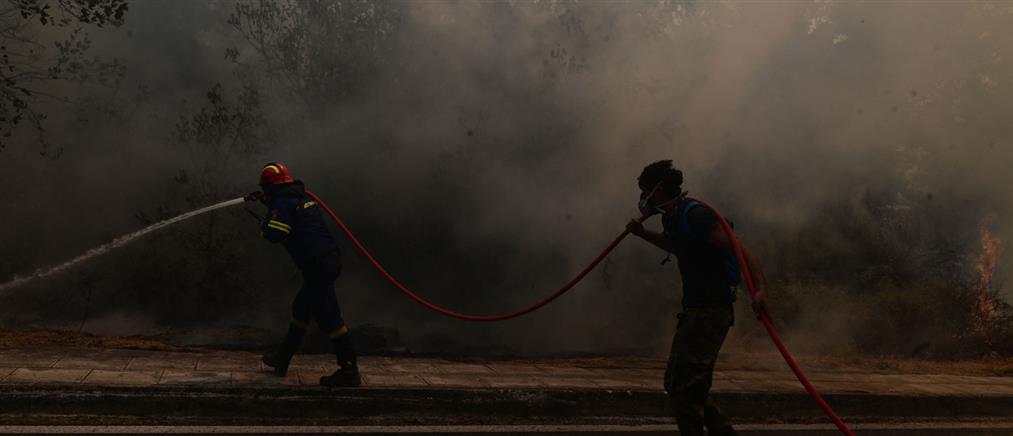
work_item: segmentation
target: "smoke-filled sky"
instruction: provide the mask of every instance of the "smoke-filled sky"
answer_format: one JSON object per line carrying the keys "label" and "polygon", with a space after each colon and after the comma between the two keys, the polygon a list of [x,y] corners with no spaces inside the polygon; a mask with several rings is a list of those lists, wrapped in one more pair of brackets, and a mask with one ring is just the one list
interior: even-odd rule
{"label": "smoke-filled sky", "polygon": [[[203,168],[222,184],[222,201],[254,189],[258,168],[266,161],[281,160],[324,197],[403,282],[449,307],[484,313],[501,312],[541,298],[592,259],[635,213],[636,178],[644,164],[669,158],[686,173],[684,188],[723,209],[772,274],[771,297],[778,303],[778,283],[815,283],[832,288],[839,278],[869,273],[881,261],[862,237],[936,258],[946,256],[971,276],[981,248],[977,224],[994,212],[993,234],[1004,242],[1012,236],[1013,84],[1013,5],[1006,2],[828,2],[400,2],[368,7],[365,28],[331,30],[309,19],[301,51],[289,52],[288,64],[331,67],[279,69],[227,22],[237,2],[134,2],[121,28],[90,29],[96,55],[123,61],[127,74],[116,89],[70,84],[54,86],[78,102],[48,105],[47,140],[64,151],[58,159],[37,156],[38,147],[27,135],[0,153],[5,191],[1,278],[75,255],[141,225],[136,213],[187,209],[172,179],[182,170],[195,175]],[[570,294],[537,314],[498,325],[467,325],[430,314],[396,293],[344,243],[346,266],[337,290],[349,323],[393,326],[405,337],[527,352],[662,349],[672,331],[679,295],[677,271],[657,264],[665,254],[632,238]],[[216,82],[233,102],[246,84],[260,93],[264,138],[254,155],[225,162],[206,148],[181,145],[174,134],[180,118],[194,114]],[[248,249],[248,269],[277,274],[264,301],[223,316],[223,321],[278,330],[298,282],[284,256],[260,253],[281,248],[235,241]],[[125,335],[158,328],[142,314],[113,310]],[[256,239],[256,225],[241,212],[222,219]],[[114,281],[129,265],[95,262],[101,280]],[[55,295],[81,292],[54,280],[31,291]],[[1013,274],[1009,254],[999,259],[998,279]],[[840,336],[837,320],[821,334]],[[225,58],[229,48],[238,49],[237,64]],[[736,329],[756,328],[745,318]],[[793,305],[784,310],[817,310]]]}

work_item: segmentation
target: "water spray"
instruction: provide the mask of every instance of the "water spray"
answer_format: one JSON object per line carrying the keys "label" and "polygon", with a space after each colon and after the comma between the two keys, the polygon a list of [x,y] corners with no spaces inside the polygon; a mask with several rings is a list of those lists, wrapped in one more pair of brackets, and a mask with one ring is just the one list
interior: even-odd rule
{"label": "water spray", "polygon": [[88,250],[83,254],[65,262],[54,266],[40,268],[27,276],[16,276],[11,280],[0,285],[0,292],[26,284],[33,281],[51,276],[65,271],[90,259],[105,254],[114,249],[119,248],[134,240],[160,229],[189,219],[199,215],[219,209],[244,203],[246,199],[242,197],[225,201],[203,208],[199,209],[165,220],[156,223],[139,230],[120,237],[98,247]]}

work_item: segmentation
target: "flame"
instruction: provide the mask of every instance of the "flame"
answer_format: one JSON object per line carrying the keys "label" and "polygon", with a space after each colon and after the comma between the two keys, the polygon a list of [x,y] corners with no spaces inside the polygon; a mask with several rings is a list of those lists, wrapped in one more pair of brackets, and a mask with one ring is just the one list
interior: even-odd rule
{"label": "flame", "polygon": [[977,295],[977,313],[975,319],[975,330],[979,333],[985,333],[989,325],[995,320],[997,313],[995,297],[992,291],[992,280],[997,267],[998,259],[1002,253],[1003,249],[1001,240],[991,234],[991,225],[1000,218],[997,213],[992,213],[985,216],[979,223],[978,227],[982,251],[977,264],[978,278],[976,287]]}

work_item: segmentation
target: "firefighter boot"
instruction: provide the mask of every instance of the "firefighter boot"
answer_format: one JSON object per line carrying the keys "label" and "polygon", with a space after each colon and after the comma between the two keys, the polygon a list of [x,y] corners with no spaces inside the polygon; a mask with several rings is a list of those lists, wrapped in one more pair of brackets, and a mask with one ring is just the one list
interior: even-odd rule
{"label": "firefighter boot", "polygon": [[704,427],[701,421],[691,418],[681,417],[676,419],[680,435],[685,436],[705,436]]}
{"label": "firefighter boot", "polygon": [[710,436],[738,436],[738,434],[734,429],[729,421],[721,412],[712,399],[708,399],[707,403],[704,410],[704,423],[708,431]]}
{"label": "firefighter boot", "polygon": [[331,340],[331,344],[336,356],[339,367],[332,375],[321,377],[320,381],[320,385],[330,387],[357,387],[361,385],[361,378],[358,371],[356,354],[350,337],[347,333],[347,328],[342,328]]}
{"label": "firefighter boot", "polygon": [[307,323],[293,319],[283,339],[276,352],[265,354],[262,359],[263,363],[274,370],[275,375],[282,377],[286,375],[289,364],[293,356],[300,347],[304,337]]}
{"label": "firefighter boot", "polygon": [[288,367],[292,358],[292,354],[284,352],[280,350],[277,352],[265,354],[262,358],[262,362],[267,366],[273,369],[274,374],[279,377],[286,377]]}
{"label": "firefighter boot", "polygon": [[328,376],[324,376],[320,378],[320,385],[328,387],[359,387],[361,384],[361,378],[357,367],[354,363],[348,362],[337,370],[332,374]]}

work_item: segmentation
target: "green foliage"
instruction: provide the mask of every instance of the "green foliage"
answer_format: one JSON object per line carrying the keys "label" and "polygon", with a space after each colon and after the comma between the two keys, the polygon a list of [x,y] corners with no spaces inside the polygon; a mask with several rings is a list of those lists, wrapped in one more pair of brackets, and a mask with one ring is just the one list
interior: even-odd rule
{"label": "green foliage", "polygon": [[102,85],[115,85],[124,74],[124,67],[117,61],[107,61],[88,55],[92,43],[81,25],[106,26],[119,26],[123,24],[129,0],[7,0],[0,7],[0,150],[4,149],[20,123],[27,121],[35,132],[44,156],[50,153],[44,135],[44,123],[46,115],[38,110],[35,104],[39,98],[67,101],[67,97],[51,90],[53,82],[61,81],[92,82]]}
{"label": "green foliage", "polygon": [[[383,46],[394,29],[403,20],[397,3],[362,0],[337,1],[323,0],[277,1],[269,0],[239,2],[227,21],[249,42],[259,58],[258,65],[274,79],[280,80],[304,102],[311,105],[324,105],[352,95],[375,74],[386,60],[383,55]],[[235,62],[240,62],[239,49],[231,48],[226,51],[226,57]]]}
{"label": "green foliage", "polygon": [[971,288],[947,282],[927,282],[902,286],[883,286],[858,290],[827,284],[796,282],[775,283],[772,299],[776,323],[808,351],[833,352],[856,350],[864,353],[939,358],[958,358],[964,356],[978,356],[991,352],[1009,353],[1013,311],[1007,306],[1000,307],[999,316],[982,332],[975,331],[977,292]]}
{"label": "green foliage", "polygon": [[124,21],[124,16],[128,8],[128,0],[59,0],[55,1],[56,8],[53,7],[54,2],[45,0],[7,0],[10,4],[18,9],[23,19],[37,19],[43,25],[67,26],[77,22],[85,24],[93,24],[99,27],[109,24],[116,26],[122,25]]}
{"label": "green foliage", "polygon": [[176,124],[176,142],[184,151],[191,164],[188,170],[183,169],[176,178],[177,182],[190,185],[195,189],[196,197],[192,197],[195,206],[220,199],[222,195],[238,192],[227,175],[246,165],[272,141],[267,122],[261,110],[259,92],[245,85],[233,102],[226,98],[222,84],[215,84],[206,94],[207,103],[191,114],[181,115]]}
{"label": "green foliage", "polygon": [[[996,317],[981,331],[976,330],[976,322],[982,315],[979,305],[978,275],[974,268],[978,247],[965,245],[975,239],[975,219],[970,209],[952,215],[931,211],[935,206],[930,201],[916,202],[868,192],[854,198],[831,200],[813,212],[813,216],[792,238],[778,237],[783,240],[776,249],[778,256],[767,263],[775,317],[785,328],[803,337],[822,338],[811,345],[821,351],[857,350],[868,353],[939,357],[977,355],[991,351],[1010,351],[999,338],[1011,331],[1013,311],[1001,303]],[[998,295],[1001,278],[996,277],[988,291],[993,299]]]}
{"label": "green foliage", "polygon": [[[146,250],[134,259],[130,273],[131,288],[144,291],[136,297],[146,312],[175,323],[202,322],[235,313],[258,299],[252,294],[262,287],[255,281],[257,275],[250,270],[251,245],[259,243],[256,237],[259,222],[248,215],[248,211],[233,209],[198,218],[145,241]],[[175,132],[175,143],[192,164],[177,173],[166,203],[152,213],[139,213],[138,218],[144,225],[177,215],[189,209],[206,206],[247,191],[254,185],[256,164],[261,152],[272,141],[257,92],[244,86],[235,97],[230,96],[221,84],[215,84],[205,95],[205,100],[199,107],[190,109],[177,120]]]}

